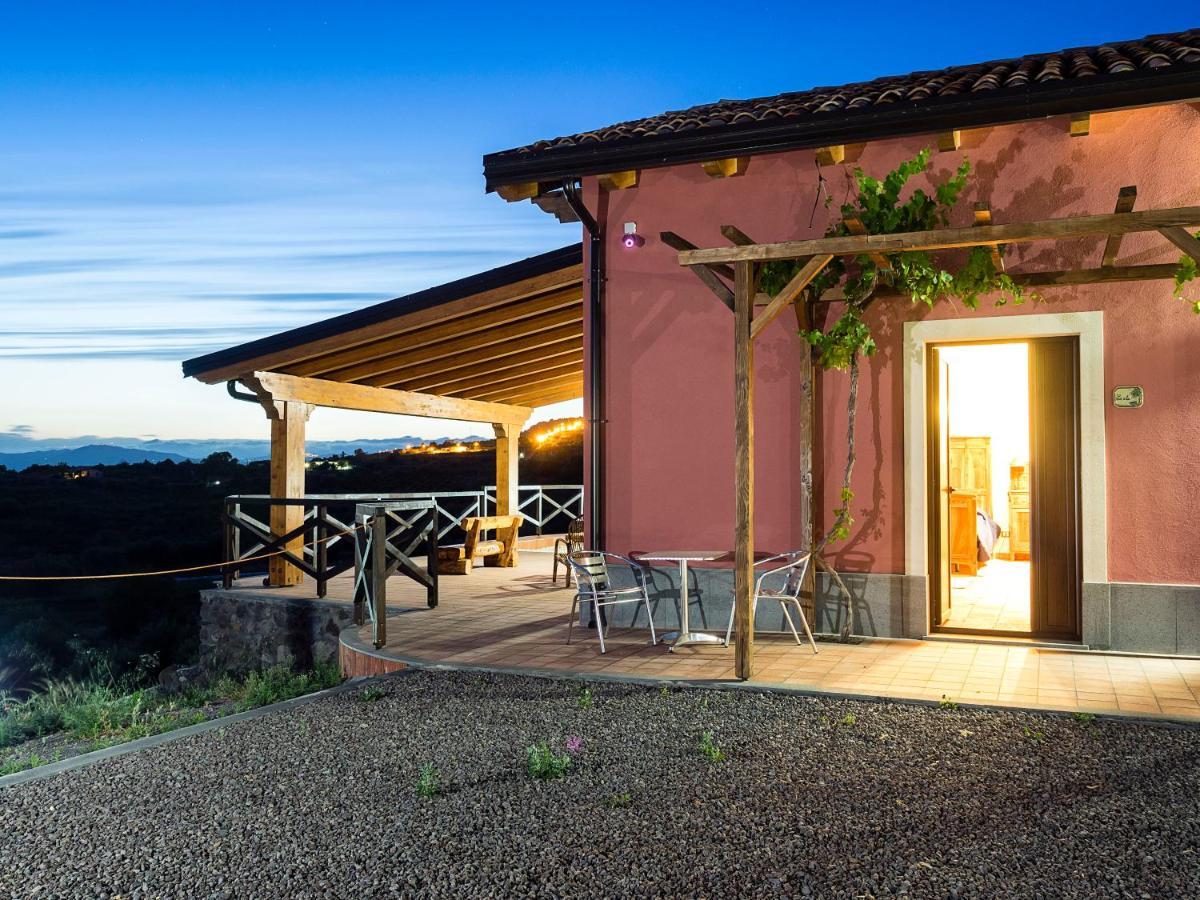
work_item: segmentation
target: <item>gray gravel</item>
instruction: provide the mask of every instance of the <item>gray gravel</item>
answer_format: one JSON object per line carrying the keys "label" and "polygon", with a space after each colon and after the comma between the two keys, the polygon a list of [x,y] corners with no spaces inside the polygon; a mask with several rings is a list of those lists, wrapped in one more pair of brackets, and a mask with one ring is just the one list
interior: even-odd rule
{"label": "gray gravel", "polygon": [[[1200,895],[1200,731],[1149,724],[757,694],[593,684],[594,707],[579,708],[577,683],[520,677],[416,672],[382,680],[383,698],[365,703],[355,691],[0,793],[0,897],[708,896],[1193,897]],[[561,743],[576,734],[584,745],[565,779],[540,783],[525,775],[525,746],[544,739]],[[415,796],[417,772],[426,761],[437,765],[445,792],[429,800]],[[697,748],[707,729],[728,758],[710,763]]]}

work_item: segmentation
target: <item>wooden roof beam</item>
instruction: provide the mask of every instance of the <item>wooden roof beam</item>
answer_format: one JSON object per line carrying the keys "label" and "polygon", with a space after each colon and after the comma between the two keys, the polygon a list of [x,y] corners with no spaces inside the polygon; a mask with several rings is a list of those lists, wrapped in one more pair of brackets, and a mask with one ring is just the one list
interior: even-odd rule
{"label": "wooden roof beam", "polygon": [[[1122,242],[1123,234],[1110,234],[1107,239],[1102,257],[1101,266],[1105,268],[1114,266]],[[1126,186],[1119,190],[1115,208],[1115,213],[1126,213],[1133,210],[1136,200],[1137,190],[1136,186]]]}
{"label": "wooden roof beam", "polygon": [[939,133],[937,137],[937,147],[940,152],[950,152],[959,150],[961,145],[961,131],[956,129]]}
{"label": "wooden roof beam", "polygon": [[696,249],[680,252],[679,263],[687,266],[725,264],[741,261],[761,261],[802,258],[819,254],[853,255],[875,251],[889,253],[925,250],[929,251],[965,247],[1106,235],[1112,233],[1132,233],[1200,224],[1200,207],[1182,207],[1131,213],[1068,217],[1029,222],[964,228],[948,228],[906,233],[835,237],[773,243],[741,247]]}
{"label": "wooden roof beam", "polygon": [[564,401],[582,399],[583,395],[583,381],[580,379],[575,382],[566,386],[562,386],[538,393],[519,395],[504,402],[514,402],[526,407],[538,407]]}
{"label": "wooden roof beam", "polygon": [[[1153,265],[1125,266],[1076,270],[1060,270],[1018,273],[1008,273],[1016,284],[1029,287],[1050,287],[1160,280],[1173,280],[1177,269],[1176,264],[1155,264]],[[842,302],[846,298],[839,287],[823,293],[819,302],[824,303]],[[881,298],[904,296],[901,292],[888,288],[879,288],[874,295]]]}
{"label": "wooden roof beam", "polygon": [[314,406],[468,421],[522,425],[533,411],[526,407],[348,384],[318,379],[298,377],[281,373],[257,371],[241,377],[241,381],[263,401],[287,401],[307,403]]}
{"label": "wooden roof beam", "polygon": [[1086,136],[1090,133],[1091,117],[1091,113],[1075,113],[1070,116],[1068,129],[1070,137],[1079,137]]}
{"label": "wooden roof beam", "polygon": [[507,202],[515,202],[532,199],[540,193],[539,182],[525,182],[497,186],[496,193]]}
{"label": "wooden roof beam", "polygon": [[597,176],[601,188],[607,191],[616,191],[635,187],[639,184],[640,171],[635,169],[608,173]]}
{"label": "wooden roof beam", "polygon": [[749,157],[733,157],[722,159],[705,161],[701,163],[704,172],[711,178],[725,178],[743,175],[748,167],[750,159]]}
{"label": "wooden roof beam", "polygon": [[[693,273],[701,280],[720,301],[732,310],[733,306],[733,296],[732,291],[718,276],[732,278],[732,270],[729,266],[719,265],[712,266],[692,266]],[[673,232],[665,231],[660,233],[660,239],[668,246],[677,251],[687,251],[697,249],[695,245]]]}
{"label": "wooden roof beam", "polygon": [[[974,226],[979,227],[984,227],[992,224],[992,215],[988,201],[980,201],[974,204]],[[1005,269],[1002,245],[997,245],[992,247],[991,256],[993,265],[997,273],[1003,273]]]}
{"label": "wooden roof beam", "polygon": [[[867,234],[867,230],[859,217],[848,217],[843,221],[847,229],[852,235],[863,235]],[[887,271],[893,269],[890,262],[882,253],[867,253],[868,257],[874,262],[879,269]]]}
{"label": "wooden roof beam", "polygon": [[823,166],[827,166],[841,164],[845,159],[846,154],[845,149],[845,145],[832,145],[816,149],[816,158],[818,163]]}

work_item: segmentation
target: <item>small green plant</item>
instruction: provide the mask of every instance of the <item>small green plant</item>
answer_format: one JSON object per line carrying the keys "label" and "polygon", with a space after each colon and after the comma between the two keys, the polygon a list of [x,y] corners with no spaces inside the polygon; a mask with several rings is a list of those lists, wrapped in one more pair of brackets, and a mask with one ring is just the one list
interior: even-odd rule
{"label": "small green plant", "polygon": [[939,708],[945,710],[954,710],[958,709],[958,703],[954,701],[947,695],[943,694],[942,698],[938,702]]}
{"label": "small green plant", "polygon": [[840,724],[844,726],[852,726],[856,724],[856,716],[852,713],[848,713],[841,719]]}
{"label": "small green plant", "polygon": [[527,772],[530,777],[541,780],[553,780],[563,777],[571,765],[571,756],[566,753],[560,753],[553,750],[547,742],[543,741],[538,744],[529,746],[526,751],[527,761]]}
{"label": "small green plant", "polygon": [[594,705],[594,697],[591,689],[585,686],[580,691],[577,697],[577,706],[581,709],[591,709]]}
{"label": "small green plant", "polygon": [[432,763],[425,763],[420,767],[416,788],[416,792],[419,797],[427,799],[438,795],[441,791],[441,787],[438,772]]}
{"label": "small green plant", "polygon": [[1023,728],[1023,736],[1034,743],[1042,743],[1045,739],[1045,735],[1042,731],[1032,729],[1028,725]]}
{"label": "small green plant", "polygon": [[699,742],[699,751],[704,756],[712,763],[717,763],[723,761],[726,757],[725,753],[716,745],[713,731],[706,731],[702,733]]}
{"label": "small green plant", "polygon": [[670,694],[670,688],[665,684],[660,687],[660,697],[667,698]]}
{"label": "small green plant", "polygon": [[19,758],[15,758],[0,764],[0,776],[13,774],[46,765],[55,760],[44,758],[36,754],[31,754],[23,759]]}
{"label": "small green plant", "polygon": [[1077,722],[1083,724],[1090,724],[1094,722],[1096,717],[1095,714],[1081,711],[1072,712],[1072,718]]}
{"label": "small green plant", "polygon": [[378,701],[384,697],[385,693],[383,689],[376,686],[366,688],[358,693],[357,700],[362,703],[373,703]]}
{"label": "small green plant", "polygon": [[603,804],[610,809],[621,809],[629,807],[632,802],[632,795],[628,792],[613,794],[605,798]]}

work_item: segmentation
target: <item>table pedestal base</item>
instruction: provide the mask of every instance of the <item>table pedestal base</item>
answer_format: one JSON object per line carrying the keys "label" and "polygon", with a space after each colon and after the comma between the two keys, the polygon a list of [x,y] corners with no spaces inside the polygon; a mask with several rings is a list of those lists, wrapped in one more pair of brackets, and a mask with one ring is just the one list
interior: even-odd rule
{"label": "table pedestal base", "polygon": [[702,632],[676,632],[668,632],[663,637],[663,641],[669,644],[672,651],[677,647],[694,644],[709,644],[726,645],[723,637]]}

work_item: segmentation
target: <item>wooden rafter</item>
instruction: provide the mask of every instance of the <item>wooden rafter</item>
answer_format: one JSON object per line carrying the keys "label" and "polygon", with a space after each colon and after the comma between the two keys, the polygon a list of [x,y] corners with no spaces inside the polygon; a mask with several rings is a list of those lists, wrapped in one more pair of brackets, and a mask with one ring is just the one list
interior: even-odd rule
{"label": "wooden rafter", "polygon": [[496,327],[558,311],[563,311],[563,322],[582,318],[581,295],[576,289],[553,293],[484,311],[472,316],[464,316],[355,347],[332,352],[292,365],[281,367],[293,375],[330,377],[339,380],[357,380],[394,368],[396,359],[414,349],[462,335],[487,332]]}
{"label": "wooden rafter", "polygon": [[[992,215],[989,202],[981,201],[974,204],[974,226],[979,227],[984,227],[992,224]],[[1005,271],[1002,245],[994,245],[992,249],[991,256],[993,265],[996,271],[1000,273]]]}
{"label": "wooden rafter", "polygon": [[503,398],[503,402],[507,402],[531,408],[569,400],[581,399],[583,395],[583,381],[581,377],[573,382],[567,382],[535,391]]}
{"label": "wooden rafter", "polygon": [[1160,210],[1059,218],[1030,222],[963,228],[948,228],[908,233],[833,237],[734,247],[721,247],[683,251],[679,255],[680,265],[690,266],[800,258],[818,254],[853,255],[880,252],[934,251],[955,248],[1153,231],[1200,224],[1200,206]]}
{"label": "wooden rafter", "polygon": [[205,383],[219,383],[252,371],[277,371],[299,365],[319,357],[350,352],[365,345],[408,334],[458,318],[474,316],[499,306],[511,306],[521,301],[571,291],[581,301],[582,265],[574,265],[563,269],[486,290],[476,294],[415,312],[315,339],[300,346],[274,351],[196,374]]}
{"label": "wooden rafter", "polygon": [[[850,234],[855,235],[866,235],[868,232],[861,220],[856,217],[848,217],[843,221]],[[890,270],[892,266],[889,260],[882,253],[874,252],[867,254],[870,258],[880,270]]]}
{"label": "wooden rafter", "polygon": [[521,398],[524,406],[524,398],[542,396],[556,392],[568,390],[582,384],[582,373],[577,371],[564,374],[533,384],[524,383],[490,391],[485,395],[488,403],[518,403],[517,398]]}
{"label": "wooden rafter", "polygon": [[785,309],[799,299],[803,291],[828,263],[833,259],[832,255],[827,254],[813,257],[807,261],[801,269],[788,283],[753,320],[750,330],[751,339],[755,338]]}
{"label": "wooden rafter", "polygon": [[450,396],[483,397],[495,389],[519,388],[527,384],[535,384],[568,374],[583,374],[583,349],[580,345],[565,355],[541,360],[534,364],[515,369],[494,371],[437,386],[436,393]]}
{"label": "wooden rafter", "polygon": [[[1109,268],[1114,266],[1122,242],[1123,234],[1109,234],[1103,253],[1101,267]],[[1126,213],[1132,211],[1136,202],[1137,190],[1136,186],[1127,186],[1120,189],[1115,209],[1115,213]]]}
{"label": "wooden rafter", "polygon": [[520,353],[544,348],[551,350],[562,344],[574,344],[582,346],[583,322],[573,321],[547,330],[528,331],[510,326],[509,336],[495,341],[492,330],[481,335],[464,336],[454,342],[461,349],[453,353],[440,353],[432,358],[426,357],[413,364],[402,364],[386,372],[363,381],[371,386],[384,387],[399,386],[410,380],[443,375],[456,378],[464,370],[480,364],[499,364]]}
{"label": "wooden rafter", "polygon": [[1159,232],[1184,253],[1200,264],[1200,241],[1191,235],[1185,228],[1177,226],[1160,228]]}

